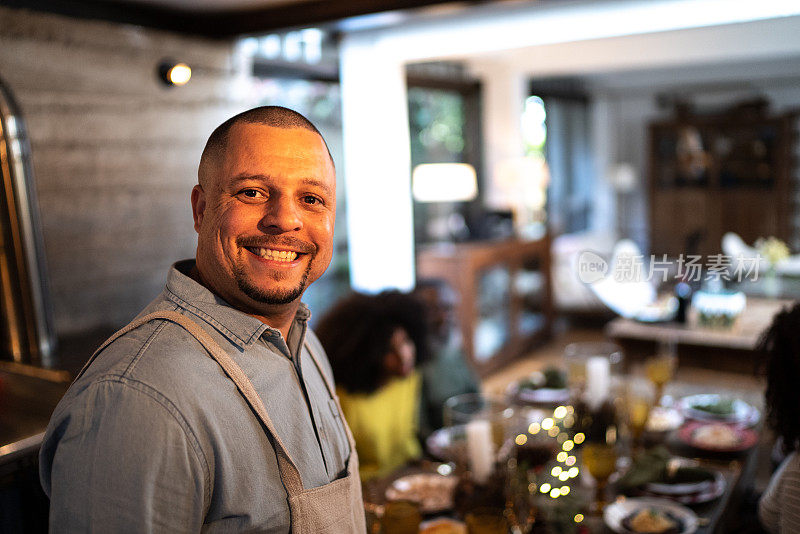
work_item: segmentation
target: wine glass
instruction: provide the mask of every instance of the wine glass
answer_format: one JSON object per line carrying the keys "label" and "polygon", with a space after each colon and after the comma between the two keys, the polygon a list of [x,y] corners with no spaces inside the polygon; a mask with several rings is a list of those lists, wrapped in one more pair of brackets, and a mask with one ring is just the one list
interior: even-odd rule
{"label": "wine glass", "polygon": [[625,399],[626,413],[628,426],[631,432],[632,442],[634,450],[642,447],[642,438],[655,398],[653,386],[635,373],[627,379],[625,386]]}
{"label": "wine glass", "polygon": [[602,512],[606,504],[605,497],[605,490],[609,478],[615,471],[617,458],[616,445],[597,441],[599,442],[587,442],[583,448],[583,461],[589,472],[596,481],[595,505],[597,512]]}
{"label": "wine glass", "polygon": [[513,415],[513,408],[507,403],[499,399],[485,396],[479,393],[467,393],[450,397],[445,401],[443,409],[443,419],[445,427],[453,427],[467,424],[476,419],[485,419],[490,422],[493,442],[496,450],[501,448],[505,440],[505,427],[508,421]]}
{"label": "wine glass", "polygon": [[673,340],[669,340],[661,344],[657,354],[646,359],[645,364],[645,371],[648,378],[656,386],[656,393],[655,400],[656,404],[660,404],[663,394],[664,387],[668,382],[672,380],[677,364],[677,348],[676,344]]}
{"label": "wine glass", "polygon": [[596,482],[595,501],[594,508],[597,513],[602,513],[606,503],[605,498],[605,492],[609,477],[613,474],[616,468],[617,456],[617,416],[612,402],[605,402],[600,408],[588,414],[588,424],[585,432],[586,436],[582,449],[582,459],[585,466]]}

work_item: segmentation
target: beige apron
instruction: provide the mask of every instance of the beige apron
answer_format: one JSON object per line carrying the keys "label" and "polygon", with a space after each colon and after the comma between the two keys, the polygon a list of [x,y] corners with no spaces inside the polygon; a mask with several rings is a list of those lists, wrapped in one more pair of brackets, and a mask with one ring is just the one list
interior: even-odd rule
{"label": "beige apron", "polygon": [[[300,475],[286,448],[282,443],[262,402],[250,381],[242,370],[206,331],[189,318],[175,311],[165,311],[152,313],[137,319],[110,337],[92,356],[79,374],[78,379],[104,348],[122,335],[152,320],[163,319],[176,323],[188,331],[209,353],[235,385],[266,429],[276,452],[281,479],[287,492],[291,519],[291,532],[302,534],[345,534],[362,533],[366,532],[365,519],[355,443],[351,432],[342,415],[341,419],[347,435],[351,450],[346,476],[320,487],[304,489]],[[334,390],[313,353],[309,351],[314,362],[341,414],[342,410]]]}

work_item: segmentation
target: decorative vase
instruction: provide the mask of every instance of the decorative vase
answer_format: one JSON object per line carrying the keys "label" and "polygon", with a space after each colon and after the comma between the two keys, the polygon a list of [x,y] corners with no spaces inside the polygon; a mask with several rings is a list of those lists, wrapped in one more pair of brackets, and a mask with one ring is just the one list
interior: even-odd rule
{"label": "decorative vase", "polygon": [[763,287],[764,293],[767,297],[774,298],[780,294],[780,282],[775,268],[770,266],[764,276]]}

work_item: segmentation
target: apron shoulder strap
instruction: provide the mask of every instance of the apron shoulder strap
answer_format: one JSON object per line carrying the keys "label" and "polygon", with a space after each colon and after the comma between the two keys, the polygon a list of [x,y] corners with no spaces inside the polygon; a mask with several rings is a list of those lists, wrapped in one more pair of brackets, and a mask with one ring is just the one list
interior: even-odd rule
{"label": "apron shoulder strap", "polygon": [[207,332],[195,322],[177,311],[165,310],[151,313],[135,320],[114,334],[98,348],[78,375],[77,379],[82,376],[89,366],[107,346],[121,336],[148,322],[160,319],[175,323],[182,327],[198,341],[208,352],[233,382],[250,407],[267,430],[275,447],[281,478],[288,494],[292,496],[303,491],[302,481],[298,471],[287,450],[283,444],[261,400],[251,382],[244,372]]}
{"label": "apron shoulder strap", "polygon": [[82,368],[73,381],[73,385],[81,376],[83,376],[92,363],[96,360],[100,353],[108,346],[120,337],[146,323],[160,317],[155,317],[161,312],[156,312],[136,319],[113,334],[98,347]]}

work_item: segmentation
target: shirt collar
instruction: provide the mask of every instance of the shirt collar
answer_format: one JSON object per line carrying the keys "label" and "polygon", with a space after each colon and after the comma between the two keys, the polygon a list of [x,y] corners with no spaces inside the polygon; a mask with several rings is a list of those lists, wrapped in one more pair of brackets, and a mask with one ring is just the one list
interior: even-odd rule
{"label": "shirt collar", "polygon": [[[265,324],[256,318],[238,310],[187,275],[195,265],[195,260],[183,260],[172,265],[167,278],[166,291],[167,298],[196,315],[211,325],[241,349],[251,344],[267,331],[272,335],[280,336],[280,331]],[[305,304],[301,302],[295,317],[294,322],[306,322],[310,316],[310,312]]]}

